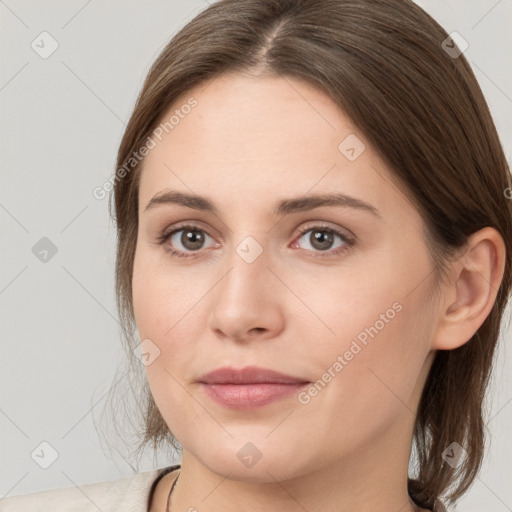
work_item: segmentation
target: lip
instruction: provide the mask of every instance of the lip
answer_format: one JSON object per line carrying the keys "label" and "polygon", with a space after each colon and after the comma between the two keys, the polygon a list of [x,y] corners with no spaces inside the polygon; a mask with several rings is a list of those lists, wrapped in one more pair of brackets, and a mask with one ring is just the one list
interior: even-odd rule
{"label": "lip", "polygon": [[201,387],[210,398],[225,407],[232,409],[250,409],[264,406],[295,394],[311,382],[310,381],[271,370],[254,366],[238,369],[227,367],[220,368],[206,374],[198,381]]}
{"label": "lip", "polygon": [[231,367],[225,367],[219,368],[204,375],[199,380],[200,383],[209,384],[292,384],[305,383],[310,382],[305,379],[288,375],[272,370],[255,366],[250,366],[238,369]]}

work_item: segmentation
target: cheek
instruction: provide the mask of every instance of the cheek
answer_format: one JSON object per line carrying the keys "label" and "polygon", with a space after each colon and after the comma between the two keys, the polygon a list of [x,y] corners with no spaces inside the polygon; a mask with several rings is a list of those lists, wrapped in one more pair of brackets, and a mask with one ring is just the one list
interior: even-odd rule
{"label": "cheek", "polygon": [[[339,321],[335,328],[338,334],[336,342],[309,352],[311,365],[317,369],[316,380],[301,398],[303,421],[307,424],[309,418],[322,418],[323,426],[322,437],[329,440],[328,444],[333,451],[350,447],[355,448],[382,434],[400,417],[413,415],[415,394],[418,378],[428,352],[426,339],[417,320],[417,311],[413,304],[403,301],[401,310],[396,309],[394,317],[388,313],[388,323],[376,321],[378,315],[359,314],[356,322],[355,314],[346,322]],[[373,309],[374,305],[368,308],[374,313],[385,313],[387,304],[384,300],[384,307]],[[306,357],[305,353],[296,357]]]}
{"label": "cheek", "polygon": [[205,282],[205,269],[197,271],[190,268],[182,272],[168,264],[156,251],[142,250],[135,256],[132,288],[135,319],[141,341],[148,339],[158,347],[159,355],[152,364],[145,367],[148,381],[156,401],[160,398],[165,401],[172,397],[180,396],[182,389],[178,382],[185,382],[197,377],[194,363],[197,358],[197,340],[204,336],[206,294],[213,284]]}
{"label": "cheek", "polygon": [[184,437],[187,432],[180,429],[183,423],[173,420],[173,410],[187,411],[186,418],[192,420],[200,415],[200,411],[183,386],[183,382],[195,377],[192,373],[197,352],[194,345],[190,340],[199,338],[194,330],[199,328],[198,308],[193,306],[198,302],[197,294],[205,290],[199,290],[186,279],[180,278],[180,273],[167,268],[163,268],[161,260],[157,261],[149,252],[140,251],[135,257],[132,288],[135,319],[141,341],[148,339],[158,347],[159,355],[145,369],[148,384],[155,403],[168,425],[172,424],[172,432],[180,438]]}
{"label": "cheek", "polygon": [[349,410],[352,418],[364,419],[365,425],[377,427],[386,417],[390,419],[406,407],[430,348],[430,337],[432,333],[432,320],[427,312],[428,300],[427,280],[418,285],[419,277],[429,274],[429,262],[418,253],[413,259],[411,254],[405,254],[400,258],[390,251],[387,256],[380,252],[378,261],[367,261],[366,273],[361,265],[358,270],[331,281],[317,280],[317,287],[312,288],[310,279],[305,279],[297,289],[316,315],[294,312],[294,318],[302,318],[296,327],[298,335],[310,342],[296,345],[295,354],[298,360],[308,360],[315,373],[316,384],[310,396],[303,396],[312,412],[320,414],[326,410],[337,411],[335,417],[344,423],[352,421],[343,416]]}
{"label": "cheek", "polygon": [[135,253],[132,287],[134,312],[136,322],[141,339],[148,338],[163,341],[173,335],[175,331],[190,323],[190,315],[194,316],[194,306],[205,293],[204,284],[204,270],[202,276],[193,272],[181,272],[167,263],[162,256],[163,248],[142,248]]}

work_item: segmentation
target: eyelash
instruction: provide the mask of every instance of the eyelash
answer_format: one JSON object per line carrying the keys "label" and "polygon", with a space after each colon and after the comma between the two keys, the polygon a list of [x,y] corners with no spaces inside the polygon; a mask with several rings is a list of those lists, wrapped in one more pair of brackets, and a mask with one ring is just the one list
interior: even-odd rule
{"label": "eyelash", "polygon": [[[339,237],[345,245],[334,250],[328,251],[312,251],[314,257],[327,258],[337,256],[347,251],[355,244],[355,240],[333,228],[320,225],[316,225],[312,226],[304,227],[298,229],[297,239],[299,239],[305,234],[311,231],[319,231],[331,233]],[[170,232],[166,228],[162,233],[157,236],[158,244],[163,246],[172,236],[178,232],[185,230],[197,231],[202,232],[207,234],[205,230],[196,225],[186,224],[176,227]],[[185,253],[181,251],[164,246],[164,250],[173,256],[181,258],[181,257],[190,258],[196,257],[200,254],[201,250],[190,253]],[[329,254],[325,256],[323,253]]]}

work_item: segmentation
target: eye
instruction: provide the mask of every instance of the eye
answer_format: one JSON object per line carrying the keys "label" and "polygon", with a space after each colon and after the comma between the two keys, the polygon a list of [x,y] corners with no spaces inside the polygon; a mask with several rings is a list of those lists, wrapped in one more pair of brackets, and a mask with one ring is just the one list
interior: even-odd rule
{"label": "eye", "polygon": [[[333,228],[320,225],[318,226],[300,228],[298,232],[302,234],[297,240],[306,239],[306,245],[310,245],[306,249],[313,252],[313,257],[324,257],[323,253],[327,253],[325,257],[330,256],[334,256],[346,251],[355,243],[354,239]],[[298,246],[297,241],[291,246],[294,248]],[[334,246],[336,238],[341,242]]]}
{"label": "eye", "polygon": [[[179,257],[194,257],[196,253],[200,252],[207,239],[213,240],[205,231],[197,226],[191,225],[184,225],[174,229],[170,232],[164,231],[165,232],[158,236],[159,243],[164,246],[164,249],[172,255]],[[165,244],[169,240],[170,244]],[[217,244],[213,246],[220,246]]]}
{"label": "eye", "polygon": [[[305,248],[315,257],[326,257],[335,256],[349,250],[355,243],[354,239],[333,228],[322,225],[315,225],[298,229],[301,236],[294,241],[291,247],[294,248],[300,247],[298,241],[304,238],[309,246]],[[157,237],[159,245],[163,245],[165,251],[176,257],[194,257],[200,254],[204,246],[208,239],[213,240],[204,230],[197,226],[193,225],[184,225],[173,228],[170,232],[168,229]],[[221,245],[215,242],[211,247],[218,247]],[[338,244],[334,245],[336,239],[340,240]]]}

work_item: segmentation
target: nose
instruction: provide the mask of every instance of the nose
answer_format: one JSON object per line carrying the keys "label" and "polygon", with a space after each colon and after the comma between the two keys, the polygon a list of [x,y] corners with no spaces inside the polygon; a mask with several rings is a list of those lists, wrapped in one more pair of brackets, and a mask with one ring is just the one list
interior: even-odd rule
{"label": "nose", "polygon": [[277,336],[282,332],[285,323],[284,312],[285,288],[282,282],[275,276],[275,269],[270,268],[271,260],[270,255],[265,250],[253,261],[242,252],[234,250],[228,259],[227,270],[211,294],[211,312],[209,320],[209,327],[219,338],[241,342],[247,342],[253,340],[269,339]]}

